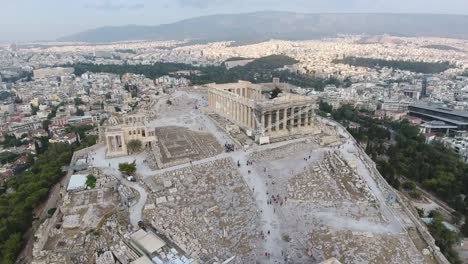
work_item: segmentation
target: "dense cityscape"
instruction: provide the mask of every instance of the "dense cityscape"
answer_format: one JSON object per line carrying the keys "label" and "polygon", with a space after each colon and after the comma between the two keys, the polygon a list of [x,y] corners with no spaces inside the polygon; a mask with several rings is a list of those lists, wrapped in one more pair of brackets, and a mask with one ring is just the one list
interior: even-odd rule
{"label": "dense cityscape", "polygon": [[26,42],[0,45],[0,263],[75,263],[120,264],[224,263],[468,263],[468,99],[468,40],[437,37],[405,37],[389,35],[339,35],[313,40],[286,40],[274,39],[245,44],[234,41],[148,40],[105,43],[67,42]]}

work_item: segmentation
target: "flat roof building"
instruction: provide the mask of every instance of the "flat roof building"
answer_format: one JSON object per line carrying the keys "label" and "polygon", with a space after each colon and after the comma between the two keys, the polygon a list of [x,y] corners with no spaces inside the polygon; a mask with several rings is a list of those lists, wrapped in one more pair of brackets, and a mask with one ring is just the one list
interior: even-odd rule
{"label": "flat roof building", "polygon": [[427,121],[431,121],[435,120],[437,121],[441,121],[449,125],[455,126],[460,130],[468,130],[468,111],[463,111],[455,110],[448,108],[434,105],[422,104],[416,104],[414,105],[409,105],[408,107],[409,115],[421,118]]}
{"label": "flat roof building", "polygon": [[67,191],[79,191],[84,190],[86,189],[86,185],[87,175],[77,174],[71,176],[67,187]]}
{"label": "flat roof building", "polygon": [[147,256],[143,256],[139,258],[129,263],[132,264],[154,264]]}
{"label": "flat roof building", "polygon": [[157,252],[167,244],[161,239],[157,236],[150,232],[146,232],[145,230],[141,229],[131,235],[131,239],[134,244],[136,245],[148,255],[152,255]]}

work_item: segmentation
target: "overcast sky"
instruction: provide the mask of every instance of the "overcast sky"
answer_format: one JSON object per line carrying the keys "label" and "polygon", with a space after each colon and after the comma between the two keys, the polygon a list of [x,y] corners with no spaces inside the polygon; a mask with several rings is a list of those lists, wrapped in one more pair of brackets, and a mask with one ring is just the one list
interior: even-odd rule
{"label": "overcast sky", "polygon": [[292,11],[308,13],[378,12],[383,13],[420,13],[461,14],[468,15],[468,0],[0,0],[0,42],[43,40],[51,40],[81,31],[103,26],[132,24],[155,25],[174,22],[186,18],[214,14],[247,12],[269,10]]}

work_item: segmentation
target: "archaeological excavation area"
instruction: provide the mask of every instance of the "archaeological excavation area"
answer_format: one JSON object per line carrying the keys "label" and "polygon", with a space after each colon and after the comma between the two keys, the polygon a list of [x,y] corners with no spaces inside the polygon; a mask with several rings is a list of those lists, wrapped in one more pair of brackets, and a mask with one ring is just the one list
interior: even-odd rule
{"label": "archaeological excavation area", "polygon": [[[316,102],[295,94],[280,96],[276,99],[268,99],[269,93],[277,85],[286,90],[280,83],[257,86],[247,83],[223,85],[196,89],[186,88],[162,96],[151,111],[154,115],[125,115],[106,124],[101,130],[102,142],[91,149],[82,150],[81,159],[86,159],[87,169],[82,174],[93,174],[98,178],[96,188],[67,193],[58,218],[54,219],[50,234],[43,233],[36,251],[43,261],[36,263],[58,262],[78,259],[83,250],[101,250],[103,255],[87,254],[88,259],[100,259],[102,264],[113,257],[123,263],[180,263],[168,261],[177,259],[186,263],[327,263],[436,263],[431,242],[425,239],[424,232],[394,190],[388,186],[350,135],[338,124],[315,115]],[[128,180],[118,169],[123,161],[136,165],[135,181]],[[137,137],[145,140],[141,151],[130,154],[126,144]],[[229,112],[247,106],[239,115]],[[122,141],[109,140],[119,134]],[[287,108],[287,100],[292,100],[292,106]],[[81,248],[71,247],[76,242]]]}

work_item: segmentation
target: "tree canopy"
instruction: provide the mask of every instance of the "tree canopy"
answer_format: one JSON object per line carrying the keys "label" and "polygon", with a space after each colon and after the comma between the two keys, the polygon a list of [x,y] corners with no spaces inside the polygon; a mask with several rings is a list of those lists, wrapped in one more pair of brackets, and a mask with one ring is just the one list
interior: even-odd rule
{"label": "tree canopy", "polygon": [[29,170],[16,177],[12,178],[6,183],[7,187],[12,188],[14,192],[4,193],[0,195],[0,263],[14,263],[15,258],[22,246],[22,236],[30,227],[35,216],[33,214],[34,208],[47,198],[50,187],[57,183],[64,174],[60,167],[70,163],[73,151],[72,146],[65,143],[57,143],[55,144],[50,144],[45,152],[37,157],[37,159]]}
{"label": "tree canopy", "polygon": [[142,148],[142,142],[140,140],[136,139],[132,139],[127,143],[127,147],[130,152],[132,153],[139,152]]}
{"label": "tree canopy", "polygon": [[256,59],[244,66],[235,67],[231,69],[226,69],[223,65],[217,66],[195,66],[187,64],[158,62],[151,65],[137,65],[91,64],[79,63],[66,66],[73,66],[77,75],[80,75],[86,72],[101,72],[112,73],[122,75],[127,73],[142,74],[148,78],[153,79],[166,75],[172,75],[176,72],[182,70],[197,70],[200,74],[192,74],[184,77],[189,79],[195,85],[201,85],[211,83],[225,83],[236,82],[240,80],[250,81],[254,83],[258,83],[271,82],[273,77],[278,77],[283,81],[298,86],[308,88],[313,88],[317,90],[322,90],[327,84],[350,86],[349,80],[343,83],[335,78],[322,79],[309,75],[287,70],[279,70],[285,66],[297,63],[295,59],[282,55],[272,55]]}
{"label": "tree canopy", "polygon": [[332,62],[337,63],[347,64],[353,66],[373,68],[382,67],[392,68],[397,69],[420,73],[433,74],[443,72],[449,69],[455,67],[448,62],[429,62],[413,61],[393,60],[375,59],[371,58],[355,57],[346,57],[342,59],[337,59]]}
{"label": "tree canopy", "polygon": [[95,188],[97,179],[95,176],[90,174],[91,175],[87,175],[86,182],[86,186],[91,189]]}
{"label": "tree canopy", "polygon": [[134,175],[136,171],[136,161],[131,162],[133,163],[120,163],[119,166],[119,171],[122,173],[129,175]]}

